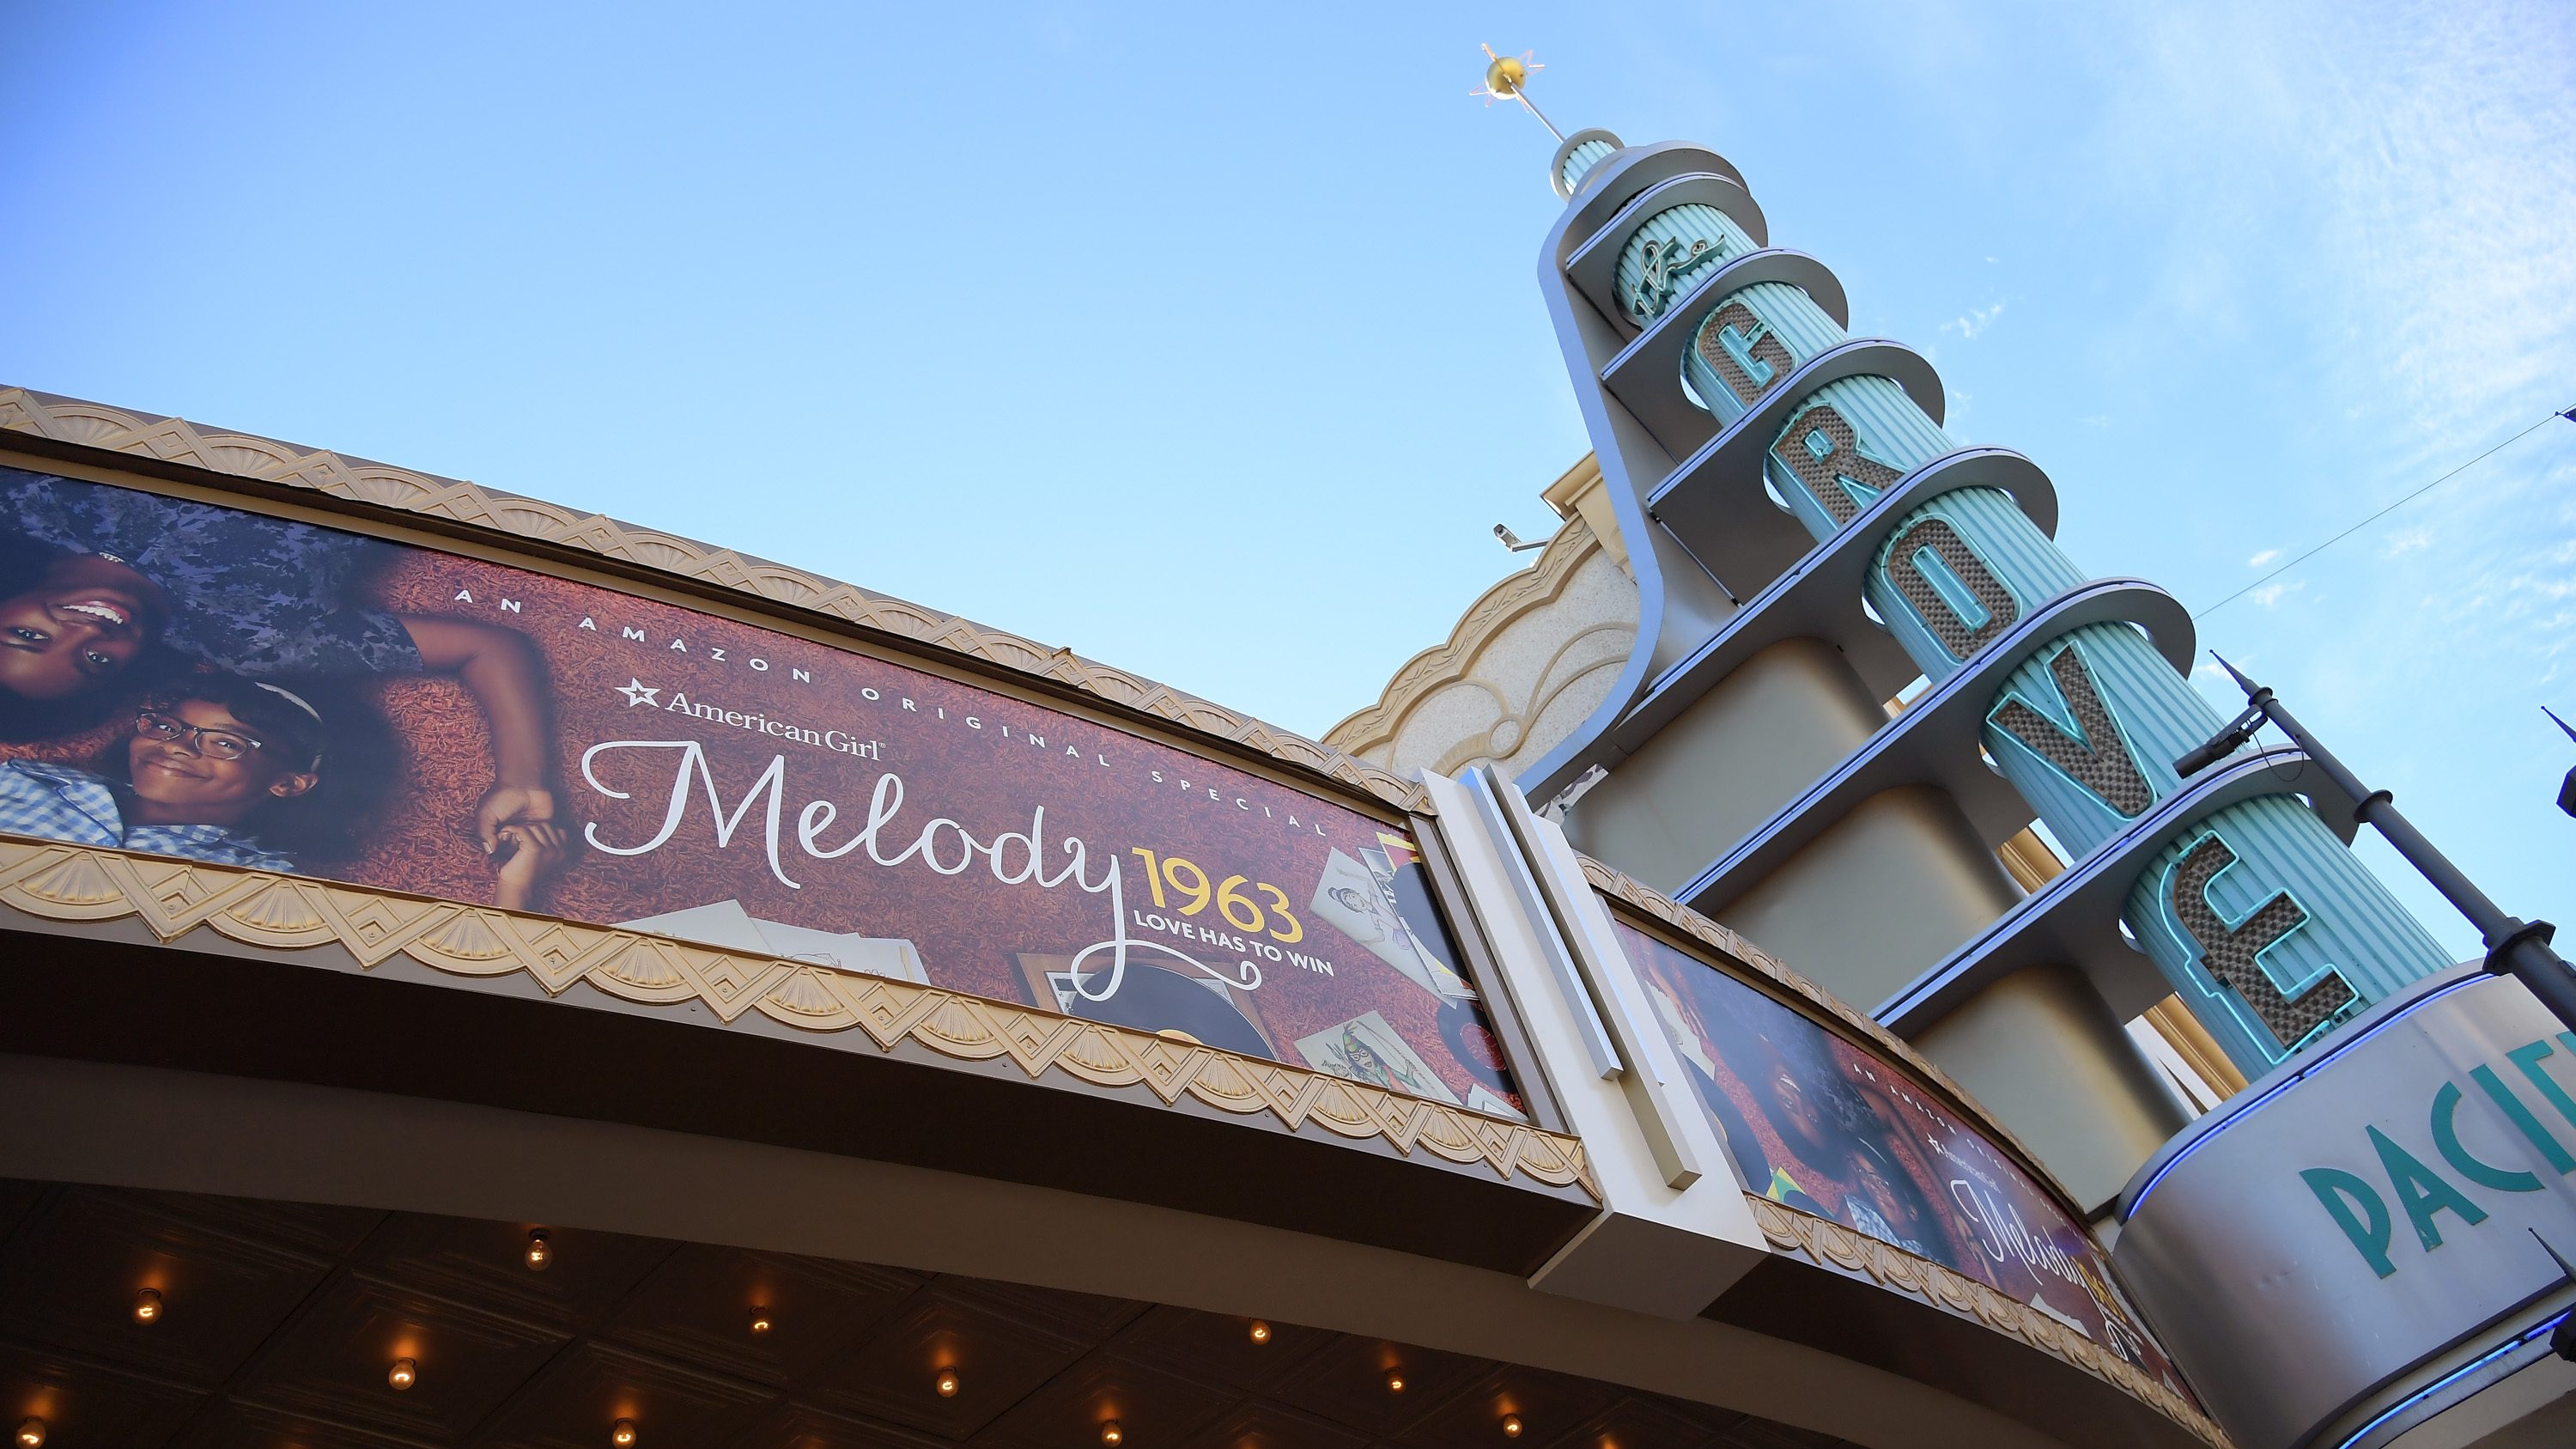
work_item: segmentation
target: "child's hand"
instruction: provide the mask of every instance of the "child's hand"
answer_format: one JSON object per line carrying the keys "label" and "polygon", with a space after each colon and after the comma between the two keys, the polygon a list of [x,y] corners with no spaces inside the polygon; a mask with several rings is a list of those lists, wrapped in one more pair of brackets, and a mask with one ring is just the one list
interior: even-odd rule
{"label": "child's hand", "polygon": [[544,788],[497,785],[478,802],[475,824],[478,838],[488,854],[496,853],[502,839],[502,827],[515,823],[541,823],[550,821],[556,812],[553,792]]}
{"label": "child's hand", "polygon": [[508,849],[508,856],[500,861],[496,877],[496,904],[505,910],[530,910],[540,881],[560,866],[568,853],[566,833],[560,826],[545,822],[504,824],[497,832],[497,844]]}

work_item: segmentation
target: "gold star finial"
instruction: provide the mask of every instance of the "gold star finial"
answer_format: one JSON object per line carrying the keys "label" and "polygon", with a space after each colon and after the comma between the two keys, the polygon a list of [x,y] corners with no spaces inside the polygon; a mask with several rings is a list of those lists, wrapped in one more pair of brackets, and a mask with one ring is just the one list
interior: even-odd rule
{"label": "gold star finial", "polygon": [[1562,142],[1564,135],[1530,100],[1526,93],[1526,85],[1531,74],[1545,67],[1534,60],[1534,52],[1526,51],[1517,57],[1496,54],[1488,43],[1480,47],[1489,60],[1483,87],[1471,92],[1471,96],[1484,98],[1489,106],[1496,99],[1516,101]]}

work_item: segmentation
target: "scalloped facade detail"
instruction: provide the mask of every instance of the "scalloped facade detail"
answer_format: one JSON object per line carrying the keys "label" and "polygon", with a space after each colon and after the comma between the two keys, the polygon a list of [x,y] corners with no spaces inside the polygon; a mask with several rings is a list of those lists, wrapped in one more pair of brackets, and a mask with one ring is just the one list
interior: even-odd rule
{"label": "scalloped facade detail", "polygon": [[1568,517],[1533,566],[1493,585],[1469,607],[1444,643],[1417,654],[1396,672],[1377,703],[1350,716],[1325,733],[1326,745],[1401,775],[1420,770],[1448,776],[1475,764],[1492,764],[1508,777],[1541,757],[1583,723],[1607,695],[1634,645],[1639,600],[1634,582],[1584,516]]}
{"label": "scalloped facade detail", "polygon": [[1579,1139],[1271,1061],[930,986],[649,935],[310,878],[0,835],[0,907],[47,920],[90,923],[136,918],[165,943],[201,929],[256,947],[285,951],[337,945],[367,971],[398,955],[438,972],[475,979],[525,974],[554,997],[580,982],[622,1001],[673,1007],[702,1005],[728,1026],[749,1013],[816,1035],[859,1032],[883,1054],[909,1043],[960,1061],[1007,1059],[1032,1080],[1057,1071],[1100,1089],[1144,1085],[1168,1106],[1182,1097],[1232,1115],[1272,1115],[1287,1131],[1377,1140],[1404,1157],[1420,1150],[1461,1166],[1482,1163],[1497,1176],[1602,1195]]}

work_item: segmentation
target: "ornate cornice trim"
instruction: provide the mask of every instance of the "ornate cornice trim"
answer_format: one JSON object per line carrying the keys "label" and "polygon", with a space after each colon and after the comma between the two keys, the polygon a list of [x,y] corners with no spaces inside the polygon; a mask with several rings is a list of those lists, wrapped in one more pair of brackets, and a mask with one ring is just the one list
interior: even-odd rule
{"label": "ornate cornice trim", "polygon": [[1836,1223],[1749,1193],[1744,1195],[1767,1242],[1777,1251],[1823,1267],[1869,1278],[1872,1282],[2020,1341],[2086,1372],[2157,1411],[2215,1449],[2235,1449],[2223,1430],[2199,1407],[2082,1334],[1990,1286]]}
{"label": "ornate cornice trim", "polygon": [[1492,640],[1522,616],[1561,599],[1582,564],[1602,545],[1582,517],[1571,517],[1554,534],[1534,565],[1493,585],[1470,606],[1444,642],[1416,654],[1394,673],[1378,702],[1347,717],[1324,732],[1325,744],[1359,758],[1394,744],[1409,713],[1436,689],[1467,680],[1475,659]]}
{"label": "ornate cornice trim", "polygon": [[2074,1222],[2085,1222],[2086,1213],[2032,1150],[1945,1072],[1869,1016],[1854,1009],[1730,929],[1622,873],[1585,855],[1580,861],[1590,883],[1607,896],[1683,936],[1708,946],[1740,967],[1809,1004],[1925,1080],[1965,1116],[2012,1151],[2019,1165],[2055,1196]]}
{"label": "ornate cornice trim", "polygon": [[933,987],[615,929],[310,878],[0,835],[0,905],[52,922],[94,922],[136,918],[165,943],[202,928],[252,946],[286,951],[337,944],[369,971],[397,954],[439,972],[479,979],[525,974],[554,997],[581,982],[619,1000],[662,1007],[702,1004],[728,1025],[750,1012],[818,1036],[858,1030],[888,1055],[907,1042],[960,1061],[1007,1059],[1034,1080],[1056,1070],[1097,1088],[1144,1085],[1168,1105],[1182,1098],[1234,1115],[1269,1114],[1292,1133],[1315,1126],[1343,1138],[1380,1141],[1408,1158],[1417,1148],[1460,1166],[1483,1163],[1505,1182],[1519,1176],[1552,1187],[1579,1186],[1597,1203],[1603,1198],[1579,1139],[1283,1064]]}
{"label": "ornate cornice trim", "polygon": [[1078,655],[841,582],[684,538],[454,480],[254,436],[214,431],[177,418],[135,413],[17,387],[0,387],[0,429],[262,481],[466,526],[513,541],[530,540],[592,554],[782,604],[1048,682],[1325,779],[1409,812],[1428,813],[1428,800],[1419,786],[1337,749]]}

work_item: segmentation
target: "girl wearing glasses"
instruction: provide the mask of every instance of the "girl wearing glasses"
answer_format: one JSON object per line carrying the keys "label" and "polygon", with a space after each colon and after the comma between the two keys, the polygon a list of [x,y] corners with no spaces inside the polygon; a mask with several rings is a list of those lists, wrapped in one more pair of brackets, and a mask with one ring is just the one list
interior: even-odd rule
{"label": "girl wearing glasses", "polygon": [[557,808],[549,782],[550,724],[542,660],[517,630],[470,620],[385,612],[362,602],[363,584],[397,547],[361,535],[133,490],[0,467],[0,740],[58,738],[109,716],[157,677],[198,664],[253,678],[342,677],[423,671],[453,673],[475,697],[492,731],[494,783],[479,802],[473,825],[487,854],[499,855],[505,825],[551,822]]}
{"label": "girl wearing glasses", "polygon": [[[0,831],[287,873],[356,854],[356,834],[394,773],[383,723],[358,702],[311,681],[288,686],[227,675],[186,676],[136,711],[130,736],[105,750],[90,769],[21,759],[0,764]],[[504,824],[497,904],[509,909],[531,909],[539,882],[563,857],[565,841],[560,828],[548,822]]]}

